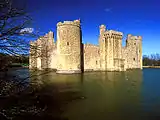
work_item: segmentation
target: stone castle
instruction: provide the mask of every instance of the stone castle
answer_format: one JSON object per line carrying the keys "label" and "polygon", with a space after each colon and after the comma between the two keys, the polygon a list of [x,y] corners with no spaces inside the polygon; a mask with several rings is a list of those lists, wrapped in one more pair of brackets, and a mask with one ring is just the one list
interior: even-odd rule
{"label": "stone castle", "polygon": [[82,43],[82,34],[80,20],[75,20],[73,21],[69,21],[59,22],[57,25],[57,42],[54,41],[54,35],[51,31],[47,34],[35,41],[31,41],[30,46],[31,44],[30,51],[30,58],[29,60],[30,64],[29,69],[37,69],[41,70],[46,69],[55,69],[57,73],[80,73],[86,71],[125,71],[129,69],[133,69],[137,68],[142,69],[142,36],[135,36],[128,34],[125,47],[122,47],[122,37],[124,33],[112,30],[106,30],[106,25],[101,25],[99,28],[100,33],[99,36],[99,45],[85,44]]}

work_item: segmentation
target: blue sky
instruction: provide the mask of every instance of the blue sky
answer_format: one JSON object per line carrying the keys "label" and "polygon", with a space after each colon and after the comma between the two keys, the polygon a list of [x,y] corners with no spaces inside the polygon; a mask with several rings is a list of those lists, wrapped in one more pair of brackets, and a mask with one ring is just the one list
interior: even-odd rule
{"label": "blue sky", "polygon": [[94,44],[98,44],[99,26],[100,24],[104,24],[108,27],[106,28],[120,31],[124,33],[123,42],[123,46],[125,43],[126,36],[129,32],[134,35],[141,35],[143,38],[143,54],[160,53],[160,6],[160,0],[27,0],[27,5],[31,14],[33,18],[33,24],[29,27],[33,27],[36,30],[38,30],[43,33],[45,33],[51,30],[56,34],[56,26],[57,22],[67,20],[73,20],[81,18],[82,26],[83,43],[88,42]]}

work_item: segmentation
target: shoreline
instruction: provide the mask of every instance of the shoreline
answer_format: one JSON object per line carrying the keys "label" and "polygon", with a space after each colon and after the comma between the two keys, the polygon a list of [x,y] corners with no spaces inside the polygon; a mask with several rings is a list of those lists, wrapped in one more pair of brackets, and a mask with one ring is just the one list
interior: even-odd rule
{"label": "shoreline", "polygon": [[160,66],[143,66],[143,68],[160,68]]}

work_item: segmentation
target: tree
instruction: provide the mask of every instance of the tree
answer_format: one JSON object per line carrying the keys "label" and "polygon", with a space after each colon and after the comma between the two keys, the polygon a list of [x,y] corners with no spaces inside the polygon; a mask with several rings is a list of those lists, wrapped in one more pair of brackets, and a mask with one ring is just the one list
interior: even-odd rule
{"label": "tree", "polygon": [[[33,30],[34,29],[27,27],[31,24],[32,20],[27,10],[24,6],[26,4],[24,4],[19,0],[0,0],[0,53],[10,54],[10,57],[7,56],[5,60],[5,56],[3,56],[3,59],[0,58],[1,63],[5,63],[6,64],[1,64],[0,68],[7,69],[8,65],[12,62],[12,56],[17,56],[22,57],[28,55],[30,47],[33,49],[38,49],[34,47],[36,46],[31,46],[29,42],[30,42],[30,39],[35,39],[40,36],[38,34],[38,33]],[[9,58],[11,59],[8,59]]]}
{"label": "tree", "polygon": [[[38,87],[37,84],[35,86],[31,84],[29,79],[35,76],[37,76],[37,73],[30,75],[29,74],[27,78],[21,78],[17,75],[11,76],[6,74],[3,78],[1,72],[0,75],[0,120],[4,120],[4,119],[8,120],[27,119],[47,119],[57,117],[54,119],[58,119],[57,115],[60,115],[59,111],[58,114],[54,112],[51,114],[52,110],[47,108],[50,106],[57,106],[56,109],[58,109],[61,107],[56,103],[60,100],[53,102],[52,98],[59,98],[56,96],[49,96],[46,100],[46,95],[43,95],[44,91],[48,86],[43,88],[43,89]],[[18,6],[16,6],[15,1],[9,0],[0,0],[0,52],[5,54],[0,54],[0,60],[1,66],[4,66],[4,63],[10,61],[10,59],[18,61],[18,60],[22,60],[22,59],[18,57],[17,58],[14,56],[19,56],[23,55],[28,54],[29,46],[33,49],[39,50],[39,48],[30,45],[29,42],[30,38],[35,38],[39,37],[37,33],[33,33],[33,29],[27,28],[32,19],[30,17],[27,13],[25,9],[23,9]],[[54,103],[54,105],[48,104],[49,102]],[[38,76],[42,75],[43,74],[38,74]],[[51,88],[55,88],[52,85]],[[6,55],[6,54],[10,54],[11,55]],[[49,94],[52,95],[53,93]],[[52,115],[55,114],[55,116]],[[48,90],[47,93],[48,95]]]}
{"label": "tree", "polygon": [[150,56],[144,55],[143,58],[143,65],[146,66],[160,66],[160,54],[156,53],[158,54],[151,54]]}
{"label": "tree", "polygon": [[31,18],[27,13],[27,12],[24,8],[23,9],[24,5],[21,5],[17,6],[15,2],[17,0],[14,0],[14,4],[12,0],[1,0],[0,3],[0,52],[1,52],[14,55],[24,54],[28,54],[29,46],[29,41],[31,38],[32,37],[37,37],[35,33],[33,33],[33,29],[31,28],[27,28],[32,19]]}
{"label": "tree", "polygon": [[[0,109],[0,120],[3,115],[3,118],[10,119],[7,114],[5,108],[3,107],[9,103],[10,102],[3,102],[4,97],[6,101],[11,101],[14,95],[19,97],[18,94],[22,93],[23,92],[26,85],[26,80],[19,79],[18,76],[10,77],[11,76],[5,73],[7,73],[6,71],[10,62],[10,61],[14,60],[15,56],[20,56],[25,55],[29,53],[28,51],[30,46],[29,41],[32,38],[38,37],[38,34],[34,33],[32,29],[27,27],[31,22],[31,18],[28,14],[26,10],[25,8],[24,10],[24,5],[17,5],[16,0],[0,0],[0,54],[0,68],[4,69],[2,74],[1,72],[0,79],[0,97],[1,101],[0,103],[5,105],[2,107],[1,105]],[[11,107],[15,105],[10,105]]]}

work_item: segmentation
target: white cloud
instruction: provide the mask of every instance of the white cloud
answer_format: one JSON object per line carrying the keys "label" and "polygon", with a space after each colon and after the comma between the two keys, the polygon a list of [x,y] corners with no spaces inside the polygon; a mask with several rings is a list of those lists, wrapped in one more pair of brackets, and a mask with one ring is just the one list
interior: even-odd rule
{"label": "white cloud", "polygon": [[25,29],[21,29],[20,32],[21,34],[28,33],[33,33],[34,29],[35,28],[23,28]]}

